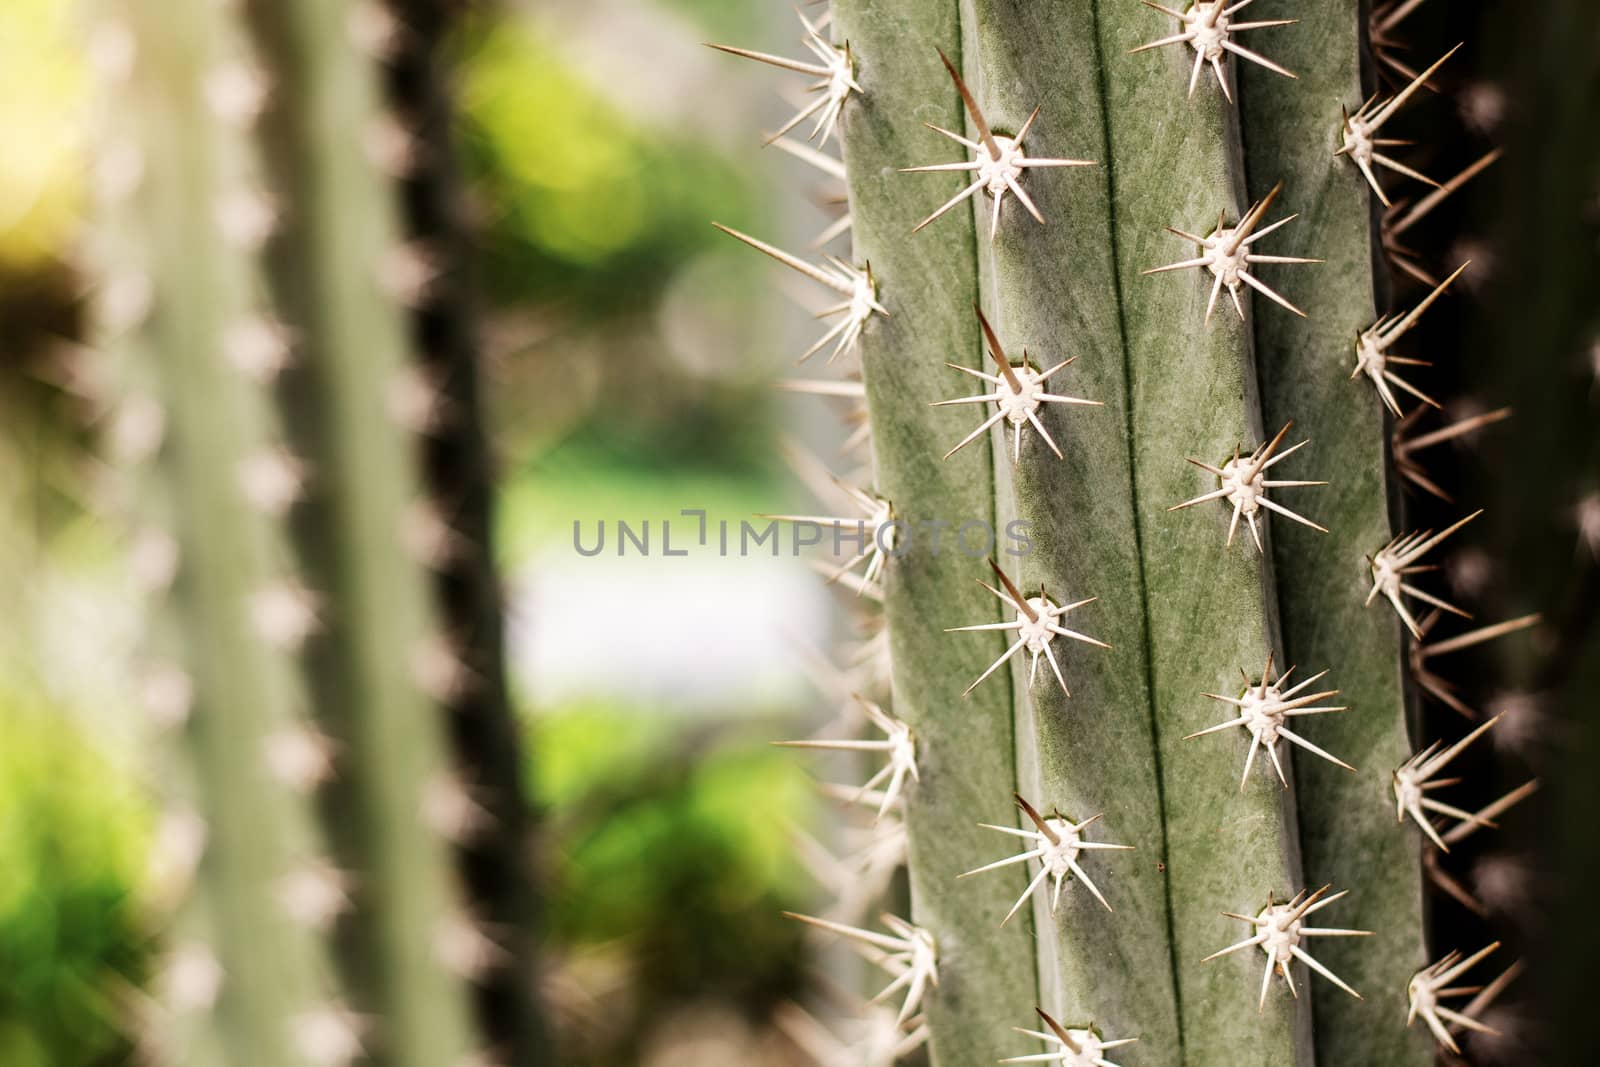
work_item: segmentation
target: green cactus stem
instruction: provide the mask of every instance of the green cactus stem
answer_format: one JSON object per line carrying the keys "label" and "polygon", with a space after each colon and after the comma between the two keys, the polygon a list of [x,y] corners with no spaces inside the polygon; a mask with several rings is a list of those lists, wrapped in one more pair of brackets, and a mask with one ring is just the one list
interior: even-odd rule
{"label": "green cactus stem", "polygon": [[[361,135],[383,116],[379,67],[351,30],[357,3],[118,5],[95,45],[115,96],[105,166],[128,169],[132,179],[107,182],[110,232],[105,300],[109,348],[129,351],[123,436],[138,446],[143,425],[165,426],[150,503],[178,545],[168,680],[192,680],[177,798],[207,827],[203,857],[172,932],[182,980],[174,984],[196,1022],[175,1028],[178,1063],[458,1064],[488,1046],[472,1021],[472,983],[502,964],[504,951],[455,897],[452,848],[436,816],[441,791],[455,788],[444,717],[432,691],[460,666],[438,633],[427,567],[407,553],[406,520],[421,497],[421,446],[393,414],[389,401],[414,359],[403,298],[416,293],[419,270],[400,245],[396,186],[366,155]],[[206,946],[217,966],[207,969],[193,945]]]}
{"label": "green cactus stem", "polygon": [[281,424],[271,395],[225,359],[231,329],[262,314],[260,266],[221,219],[221,205],[261,179],[249,135],[217,118],[206,88],[217,70],[240,63],[249,46],[219,6],[199,0],[164,5],[120,5],[95,13],[92,38],[114,110],[103,115],[104,286],[99,301],[102,346],[122,393],[112,438],[113,454],[144,462],[139,505],[141,580],[163,595],[152,629],[145,700],[152,717],[173,740],[161,778],[169,810],[158,838],[159,905],[172,908],[167,959],[158,989],[164,1003],[144,1043],[173,1064],[253,1063],[281,1067],[304,1063],[310,1022],[339,1016],[340,989],[326,936],[285,907],[284,888],[327,854],[312,800],[274,771],[271,750],[309,729],[299,663],[291,642],[267,640],[273,606],[297,569],[281,519],[250,501],[241,474],[279,445]]}
{"label": "green cactus stem", "polygon": [[[1199,2],[1177,17],[1139,4],[873,3],[837,0],[833,33],[853,64],[853,86],[839,117],[858,270],[869,264],[882,314],[864,319],[859,348],[874,443],[874,492],[912,531],[931,520],[1026,524],[1032,552],[1000,563],[994,597],[965,583],[991,577],[969,558],[915,544],[887,561],[882,578],[893,654],[892,712],[916,731],[919,778],[907,794],[913,920],[937,940],[940,984],[926,1005],[934,1062],[951,1064],[1031,1051],[995,1028],[1026,1025],[1036,1005],[1056,1019],[1045,1046],[1138,1036],[1147,1061],[1203,1065],[1428,1062],[1429,1036],[1400,1024],[1408,979],[1427,964],[1418,836],[1395,824],[1389,774],[1412,754],[1399,627],[1391,612],[1364,604],[1373,579],[1363,559],[1392,538],[1384,411],[1368,380],[1350,381],[1352,337],[1371,324],[1388,285],[1373,237],[1373,191],[1342,149],[1341,108],[1359,108],[1366,17],[1354,0],[1303,12],[1264,0],[1246,15]],[[1078,862],[1053,916],[1047,892],[1036,895],[1024,945],[1010,924],[975,943],[995,908],[1015,901],[1016,866],[952,880],[1006,854],[968,826],[1008,820],[1046,855]],[[1044,636],[1038,613],[1072,604],[1071,627],[1112,647]],[[1018,637],[1037,639],[961,697]],[[982,623],[1011,624],[1001,634],[940,632]],[[1139,851],[1074,850],[1079,843],[1133,844]],[[1049,369],[1049,399],[1031,402],[1038,374]]]}
{"label": "green cactus stem", "polygon": [[340,930],[345,974],[359,1005],[382,1020],[381,1061],[418,1067],[456,1062],[475,1048],[465,979],[493,965],[499,951],[454,904],[449,843],[424,820],[429,789],[444,788],[450,768],[445,729],[429,687],[429,664],[438,646],[426,568],[408,555],[401,535],[408,511],[420,498],[420,445],[393,417],[386,400],[411,361],[404,299],[411,262],[400,244],[397,196],[352,132],[366,130],[382,116],[380,72],[349,31],[356,4],[265,0],[243,7],[267,70],[279,72],[259,129],[270,180],[286,205],[281,225],[264,250],[265,267],[279,313],[295,330],[295,359],[278,386],[292,444],[315,472],[291,525],[310,585],[326,597],[325,626],[305,647],[306,670],[320,725],[348,755],[322,797],[337,857],[371,890]]}

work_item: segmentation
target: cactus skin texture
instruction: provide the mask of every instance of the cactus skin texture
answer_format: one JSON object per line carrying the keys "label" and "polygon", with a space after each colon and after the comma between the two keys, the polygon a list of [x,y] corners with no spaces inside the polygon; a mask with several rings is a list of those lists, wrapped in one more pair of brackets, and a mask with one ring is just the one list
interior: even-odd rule
{"label": "cactus skin texture", "polygon": [[[1071,698],[1044,669],[1030,687],[1025,655],[962,698],[960,691],[1005,649],[998,636],[942,633],[945,627],[1007,618],[972,579],[990,576],[965,554],[906,551],[883,579],[894,669],[894,712],[916,730],[921,776],[908,801],[913,919],[938,939],[941,981],[927,1008],[935,1063],[965,1064],[1036,1051],[1007,1028],[1029,1025],[1035,1003],[1072,1028],[1095,1024],[1107,1038],[1140,1037],[1130,1061],[1223,1067],[1294,1063],[1425,1065],[1434,1055],[1425,1033],[1402,1027],[1406,980],[1427,963],[1417,838],[1395,825],[1388,773],[1412,752],[1396,620],[1362,604],[1368,583],[1361,559],[1391,537],[1383,413],[1365,382],[1348,382],[1350,337],[1372,322],[1385,279],[1371,240],[1373,199],[1358,172],[1337,157],[1340,106],[1360,103],[1364,12],[1355,0],[1307,6],[1260,0],[1248,17],[1302,19],[1244,42],[1297,72],[1298,82],[1240,63],[1229,67],[1231,105],[1206,72],[1189,100],[1190,49],[1129,52],[1174,30],[1174,21],[1134,2],[1009,4],[991,0],[880,3],[836,0],[834,40],[849,43],[860,90],[840,116],[858,265],[870,262],[887,315],[870,322],[859,346],[872,424],[877,491],[903,520],[1027,520],[1032,554],[1000,561],[1027,596],[1046,589],[1058,603],[1099,596],[1071,619],[1113,649],[1056,641]],[[1202,693],[1239,695],[1241,670],[1257,682],[1268,655],[1303,678],[1326,669],[1348,712],[1305,720],[1307,736],[1360,770],[1295,757],[1286,791],[1261,758],[1240,793],[1247,732],[1183,740],[1226,717]],[[1002,930],[994,925],[1025,884],[1020,867],[955,882],[955,875],[1005,854],[974,822],[1019,823],[1011,791],[1078,820],[1103,811],[1094,838],[1136,845],[1138,852],[1085,854],[1113,914],[1075,884],[1052,919],[1042,896]],[[977,423],[928,403],[976,391],[942,361],[989,369],[971,303],[978,302],[1014,361],[1025,347],[1038,367],[1078,357],[1052,385],[1105,406],[1054,408],[1041,416],[1066,458],[1029,433],[1014,465],[1008,435],[938,458]],[[1097,160],[1098,167],[1027,171],[1021,181],[1048,222],[1040,226],[1010,197],[992,243],[984,194],[912,235],[910,229],[972,176],[896,174],[898,168],[969,157],[922,122],[979,137],[933,49],[950,55],[997,134],[1014,135],[1038,106],[1029,155]],[[1224,505],[1168,510],[1216,486],[1184,457],[1218,464],[1294,419],[1293,441],[1312,440],[1277,476],[1330,481],[1290,502],[1331,534],[1273,516],[1264,555],[1242,533],[1228,548]],[[1141,273],[1196,254],[1164,226],[1207,235],[1221,212],[1231,225],[1281,181],[1284,190],[1263,225],[1300,211],[1261,251],[1327,260],[1324,265],[1262,266],[1258,276],[1309,314],[1304,320],[1252,292],[1242,322],[1224,295],[1206,323],[1210,275]],[[1261,950],[1200,962],[1251,932],[1221,911],[1248,913],[1327,883],[1349,892],[1319,924],[1373,931],[1375,937],[1315,939],[1305,947],[1367,998],[1360,1001],[1297,966],[1295,999],[1276,977],[1260,1013]]]}
{"label": "cactus skin texture", "polygon": [[[106,4],[95,25],[110,99],[107,160],[142,160],[132,182],[108,183],[104,346],[124,376],[124,412],[153,412],[165,435],[130,458],[149,458],[144,522],[175,540],[177,565],[152,652],[193,689],[173,736],[172,803],[207,828],[193,881],[177,878],[171,940],[188,980],[168,982],[170,1021],[154,1027],[171,1063],[455,1065],[489,1045],[473,1021],[474,980],[499,964],[500,951],[455,897],[452,844],[426,816],[431,791],[452,774],[445,716],[419,670],[436,635],[430,571],[406,552],[403,526],[422,494],[420,445],[391,412],[390,397],[413,361],[411,318],[393,284],[402,255],[396,187],[366,156],[361,135],[383,112],[380,69],[353,33],[355,3],[181,0],[172,4]],[[322,772],[281,756],[288,732],[325,739],[332,762]],[[293,456],[304,476],[264,477],[255,461],[272,454]],[[312,887],[288,877],[309,868],[337,873]],[[277,324],[277,330],[242,330],[249,322]]]}

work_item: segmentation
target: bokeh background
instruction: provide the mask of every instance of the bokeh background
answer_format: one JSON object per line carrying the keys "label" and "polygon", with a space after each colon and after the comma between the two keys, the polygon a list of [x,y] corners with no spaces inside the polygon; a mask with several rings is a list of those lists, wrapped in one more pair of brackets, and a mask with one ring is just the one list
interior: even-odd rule
{"label": "bokeh background", "polygon": [[[776,78],[699,46],[708,39],[792,52],[798,35],[789,8],[760,0],[542,0],[466,6],[448,48],[456,60],[459,131],[478,240],[492,434],[501,460],[498,543],[508,593],[511,674],[529,754],[528,795],[542,816],[545,997],[572,1067],[702,1067],[800,1062],[769,1020],[806,983],[807,940],[780,913],[813,905],[817,891],[796,856],[795,831],[829,833],[806,766],[767,742],[808,732],[835,713],[840,680],[814,664],[852,637],[847,611],[801,560],[575,557],[572,522],[660,520],[692,507],[731,521],[793,507],[806,497],[782,457],[817,452],[836,470],[860,461],[837,453],[840,430],[828,405],[771,388],[813,334],[814,299],[708,226],[712,218],[800,249],[841,210],[822,174],[757,142],[792,110]],[[8,1067],[85,1067],[126,1063],[136,1036],[129,1019],[153,955],[136,897],[153,822],[144,755],[149,742],[130,697],[141,620],[116,527],[102,516],[106,472],[95,456],[107,430],[80,401],[86,278],[78,260],[87,217],[89,80],[73,0],[6,0],[0,7],[0,631],[0,1063]],[[1573,141],[1511,161],[1512,197],[1465,194],[1447,222],[1479,250],[1474,292],[1486,294],[1474,350],[1479,382],[1518,391],[1517,354],[1484,349],[1518,313],[1574,396],[1590,388],[1600,360],[1586,345],[1582,295],[1526,315],[1524,260],[1551,235],[1524,228],[1595,225],[1580,184],[1595,152]],[[1488,3],[1470,5],[1483,79],[1460,99],[1462,121],[1492,130],[1510,118],[1524,147],[1538,145],[1540,95],[1595,70],[1545,69],[1540,51],[1562,27]],[[1504,456],[1461,460],[1461,477],[1505,467]],[[1592,627],[1574,637],[1570,656],[1592,656]],[[1537,518],[1571,542],[1569,514]],[[1500,542],[1538,539],[1514,522]]]}
{"label": "bokeh background", "polygon": [[[530,797],[548,815],[540,860],[547,887],[546,994],[573,1064],[781,1062],[751,1050],[770,1041],[760,1020],[797,987],[802,939],[779,912],[809,899],[787,835],[815,816],[803,770],[766,741],[805,726],[818,701],[795,650],[834,641],[831,597],[794,559],[574,559],[571,519],[655,521],[690,506],[739,520],[795,500],[779,457],[779,430],[827,412],[787,402],[769,386],[807,320],[709,219],[803,244],[832,209],[793,194],[821,176],[780,154],[755,152],[751,132],[775,123],[786,105],[702,39],[773,40],[782,5],[696,0],[559,0],[468,11],[448,47],[457,60],[458,136],[478,228],[491,418],[503,476],[498,539],[511,616],[511,672],[528,746]],[[125,1062],[131,996],[151,960],[134,893],[153,822],[131,679],[140,622],[114,525],[102,517],[97,443],[104,434],[75,401],[87,281],[77,262],[87,217],[89,78],[73,0],[8,0],[0,11],[0,299],[0,723],[0,1062],[10,1067],[77,1067]]]}

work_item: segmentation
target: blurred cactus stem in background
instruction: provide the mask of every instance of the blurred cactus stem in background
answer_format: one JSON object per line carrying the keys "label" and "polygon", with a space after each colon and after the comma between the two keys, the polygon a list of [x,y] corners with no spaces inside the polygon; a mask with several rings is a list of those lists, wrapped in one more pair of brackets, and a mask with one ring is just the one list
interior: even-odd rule
{"label": "blurred cactus stem in background", "polygon": [[[99,1],[88,17],[90,51],[104,90],[96,142],[104,229],[93,249],[104,279],[98,299],[101,342],[120,384],[111,458],[137,472],[135,568],[155,601],[145,705],[169,743],[152,921],[165,927],[169,953],[145,1042],[164,1062],[199,1065],[390,1064],[400,1067],[453,1067],[506,1055],[507,1026],[484,1028],[474,1013],[475,991],[514,962],[457,885],[455,849],[476,768],[455,765],[443,703],[469,659],[435,613],[433,562],[412,535],[424,502],[423,447],[394,401],[419,375],[411,328],[427,280],[423,261],[405,241],[399,182],[367,154],[386,114],[382,59],[404,28],[381,4],[303,0],[187,0],[161,4]],[[539,1050],[517,1040],[517,1062],[539,1062]]]}

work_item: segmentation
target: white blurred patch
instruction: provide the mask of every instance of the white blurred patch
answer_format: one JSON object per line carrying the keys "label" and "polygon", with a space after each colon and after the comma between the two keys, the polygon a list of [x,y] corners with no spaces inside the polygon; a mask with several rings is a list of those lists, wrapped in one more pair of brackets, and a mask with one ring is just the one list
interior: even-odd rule
{"label": "white blurred patch", "polygon": [[697,22],[658,4],[642,4],[632,0],[548,0],[528,6],[539,28],[560,43],[569,70],[581,74],[589,86],[620,111],[644,125],[709,139],[728,147],[748,144],[751,130],[761,128],[751,114],[763,99],[757,92],[731,92],[727,66],[712,52],[699,46],[704,32]]}
{"label": "white blurred patch", "polygon": [[[779,557],[659,556],[615,556],[615,526],[607,524],[606,556],[580,557],[566,541],[535,559],[512,577],[508,646],[514,682],[544,705],[579,696],[606,696],[724,707],[792,699],[807,691],[802,664],[795,652],[796,638],[817,645],[826,642],[830,619],[829,593],[799,558]],[[675,547],[693,547],[693,520],[686,527],[673,526]],[[585,536],[592,545],[594,525],[586,522]]]}

